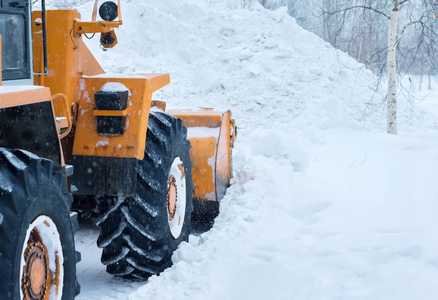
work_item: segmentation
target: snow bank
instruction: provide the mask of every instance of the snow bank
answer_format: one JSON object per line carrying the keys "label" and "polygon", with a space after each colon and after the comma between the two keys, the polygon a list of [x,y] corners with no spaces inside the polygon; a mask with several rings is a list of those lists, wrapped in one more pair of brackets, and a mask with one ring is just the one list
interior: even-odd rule
{"label": "snow bank", "polygon": [[[170,0],[156,2],[142,1],[131,2],[127,1],[123,4],[124,24],[117,32],[120,45],[106,52],[101,51],[97,37],[87,43],[107,71],[112,73],[169,72],[173,82],[155,97],[168,101],[170,107],[204,107],[209,106],[222,109],[232,109],[242,129],[259,127],[276,129],[280,127],[311,127],[323,129],[341,125],[362,128],[367,105],[372,100],[375,77],[361,65],[343,53],[338,52],[315,35],[304,30],[287,14],[286,7],[273,11],[267,11],[257,4],[253,10],[227,10],[226,1],[182,1]],[[372,121],[383,116],[383,107],[379,107],[378,112],[367,118]],[[83,18],[90,18],[90,6],[87,6]],[[386,123],[380,118],[383,127]],[[259,121],[254,123],[255,115]]]}
{"label": "snow bank", "polygon": [[[235,178],[221,205],[221,211],[212,230],[191,238],[189,243],[182,244],[173,257],[174,266],[145,284],[120,281],[105,274],[104,267],[97,264],[99,254],[90,238],[90,231],[81,231],[77,239],[84,260],[79,265],[78,277],[83,289],[78,299],[219,299],[437,299],[436,279],[438,275],[438,238],[434,229],[438,227],[438,191],[434,182],[438,176],[437,99],[418,102],[418,115],[411,116],[408,105],[401,104],[402,133],[397,137],[385,135],[385,107],[374,91],[375,77],[360,64],[297,25],[284,8],[268,12],[255,3],[252,10],[230,9],[227,1],[166,0],[162,1],[123,1],[124,26],[117,31],[120,44],[113,50],[101,52],[97,39],[86,41],[106,70],[115,73],[169,72],[173,83],[154,95],[156,99],[167,100],[170,107],[214,107],[220,109],[231,109],[239,127],[239,134],[234,153]],[[91,4],[82,9],[91,13]],[[421,111],[428,111],[429,117],[422,116]]]}

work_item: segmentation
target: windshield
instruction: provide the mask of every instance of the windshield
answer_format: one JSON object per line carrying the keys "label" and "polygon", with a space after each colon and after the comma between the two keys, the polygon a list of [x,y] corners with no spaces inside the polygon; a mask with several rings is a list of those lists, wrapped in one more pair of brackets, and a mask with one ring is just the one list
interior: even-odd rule
{"label": "windshield", "polygon": [[2,37],[2,60],[3,80],[21,79],[25,79],[30,77],[27,54],[26,31],[25,15],[13,14],[6,14],[0,13],[0,34]]}

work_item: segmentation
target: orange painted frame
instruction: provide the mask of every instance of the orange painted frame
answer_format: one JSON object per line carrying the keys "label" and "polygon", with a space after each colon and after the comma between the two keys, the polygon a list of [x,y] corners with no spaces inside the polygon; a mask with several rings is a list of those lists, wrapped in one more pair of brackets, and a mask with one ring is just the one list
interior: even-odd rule
{"label": "orange painted frame", "polygon": [[183,125],[189,128],[196,127],[218,128],[218,135],[214,137],[195,137],[189,138],[192,146],[190,153],[191,160],[193,161],[192,176],[194,184],[193,197],[203,201],[218,201],[222,199],[230,183],[231,175],[231,149],[234,143],[235,122],[231,119],[231,115],[230,111],[215,111],[211,109],[202,109],[198,110],[184,109],[166,111],[170,114],[183,120]]}
{"label": "orange painted frame", "polygon": [[[67,97],[70,107],[78,107],[77,113],[72,115],[72,121],[76,128],[72,150],[64,149],[66,156],[75,155],[137,158],[141,160],[144,156],[144,152],[148,117],[153,92],[170,83],[169,74],[143,74],[111,78],[107,75],[99,76],[105,72],[84,43],[80,34],[76,34],[72,29],[81,17],[77,10],[49,10],[47,12],[48,76],[37,75],[34,80],[35,84],[49,87],[54,94],[62,93]],[[94,93],[100,90],[106,82],[117,82],[122,83],[130,89],[132,93],[130,100],[132,112],[94,112]],[[112,116],[121,114],[127,116],[127,129],[124,135],[120,137],[102,137],[96,132],[97,115],[104,116]],[[43,69],[42,36],[41,27],[35,24],[35,20],[41,17],[41,12],[32,12],[34,67],[34,73],[42,73]],[[65,106],[54,103],[56,116],[65,116]]]}
{"label": "orange painted frame", "polygon": [[[135,158],[142,160],[144,156],[148,119],[151,106],[153,92],[170,83],[170,78],[168,74],[142,74],[123,77],[109,77],[106,75],[101,76],[85,77],[81,80],[80,86],[79,105],[75,137],[73,149],[73,155],[84,156],[115,157]],[[130,91],[131,95],[128,101],[128,109],[125,111],[95,111],[95,107],[94,94],[99,91],[107,82],[116,82],[125,85]],[[97,131],[97,116],[123,116],[126,112],[125,133],[120,136],[101,136]]]}
{"label": "orange painted frame", "polygon": [[[68,100],[70,108],[77,101],[79,92],[79,81],[83,75],[96,75],[105,73],[103,69],[82,40],[81,35],[75,35],[71,30],[76,19],[80,19],[80,14],[74,10],[49,10],[46,12],[47,20],[48,76],[38,75],[34,76],[34,85],[48,86],[53,94],[63,93]],[[35,11],[32,14],[33,49],[34,73],[40,74],[44,73],[43,62],[43,52],[42,33],[41,26],[36,25],[35,19],[41,18],[41,12]],[[65,116],[64,106],[55,105],[55,110],[56,116]]]}

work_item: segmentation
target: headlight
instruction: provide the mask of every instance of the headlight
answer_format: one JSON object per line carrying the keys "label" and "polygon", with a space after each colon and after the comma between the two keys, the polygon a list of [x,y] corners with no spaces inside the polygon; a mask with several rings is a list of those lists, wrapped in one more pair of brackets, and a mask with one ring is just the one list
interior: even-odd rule
{"label": "headlight", "polygon": [[107,21],[114,21],[118,16],[118,5],[111,1],[107,1],[100,6],[99,10],[99,14],[102,20]]}

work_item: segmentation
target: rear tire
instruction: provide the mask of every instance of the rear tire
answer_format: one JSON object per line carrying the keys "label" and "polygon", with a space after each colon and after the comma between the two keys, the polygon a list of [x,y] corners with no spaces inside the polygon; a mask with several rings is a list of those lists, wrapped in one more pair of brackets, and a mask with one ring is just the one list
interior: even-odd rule
{"label": "rear tire", "polygon": [[[76,280],[76,263],[80,257],[74,246],[74,232],[79,228],[76,218],[70,216],[70,207],[73,199],[70,193],[63,193],[64,175],[53,171],[53,163],[22,150],[8,150],[0,147],[0,294],[3,299],[21,299],[30,293],[43,295],[49,293],[56,296],[50,299],[74,299],[79,292],[80,288]],[[41,283],[41,276],[35,280],[34,274],[40,275],[36,270],[43,264],[46,276]]]}
{"label": "rear tire", "polygon": [[[166,114],[157,112],[151,112],[149,117],[144,160],[138,162],[137,169],[137,189],[135,198],[106,198],[107,211],[103,213],[97,224],[101,230],[98,240],[98,246],[103,249],[101,262],[107,266],[107,272],[113,275],[130,279],[145,280],[151,276],[160,273],[172,265],[171,256],[182,241],[187,241],[191,230],[192,196],[193,185],[191,175],[192,163],[189,156],[190,143],[187,139],[187,130],[182,124],[182,120]],[[173,183],[171,177],[177,180]]]}

